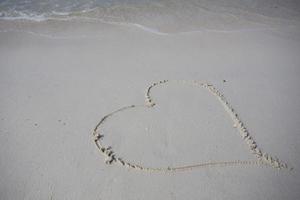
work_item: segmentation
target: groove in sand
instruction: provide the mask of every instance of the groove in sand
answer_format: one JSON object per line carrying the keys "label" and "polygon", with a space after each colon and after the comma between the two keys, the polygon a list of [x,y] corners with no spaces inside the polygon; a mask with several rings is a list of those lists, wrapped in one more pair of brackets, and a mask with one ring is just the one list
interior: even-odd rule
{"label": "groove in sand", "polygon": [[[236,112],[226,99],[223,94],[218,91],[213,85],[208,83],[190,80],[163,80],[152,84],[147,88],[145,96],[145,105],[132,105],[123,107],[104,116],[96,126],[93,131],[94,141],[97,147],[100,151],[105,157],[106,164],[110,164],[117,163],[128,168],[140,170],[148,172],[170,172],[190,170],[198,168],[220,166],[237,166],[258,165],[269,166],[278,169],[293,169],[289,167],[288,168],[287,164],[277,158],[270,155],[264,152],[259,148],[257,144]],[[152,89],[153,88],[165,84],[184,84],[198,87],[203,88],[207,90],[213,95],[217,98],[233,121],[234,123],[234,128],[237,128],[241,136],[247,145],[251,153],[255,156],[256,160],[251,161],[249,160],[243,161],[239,160],[231,161],[221,161],[201,163],[190,165],[171,167],[160,168],[154,167],[148,167],[139,165],[132,162],[127,161],[117,156],[110,146],[105,146],[101,141],[104,136],[98,132],[102,132],[99,130],[101,126],[108,118],[117,113],[128,109],[132,109],[136,107],[146,107],[151,108],[156,105],[150,94]]]}

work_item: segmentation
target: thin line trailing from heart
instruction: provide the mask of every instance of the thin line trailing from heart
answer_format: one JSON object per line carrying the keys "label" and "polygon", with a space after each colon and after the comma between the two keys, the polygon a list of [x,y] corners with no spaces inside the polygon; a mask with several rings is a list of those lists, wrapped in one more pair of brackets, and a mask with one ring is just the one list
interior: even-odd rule
{"label": "thin line trailing from heart", "polygon": [[[110,164],[117,163],[128,168],[140,170],[150,172],[168,172],[183,171],[206,167],[227,166],[243,166],[252,165],[269,166],[278,169],[287,169],[292,170],[292,168],[288,167],[286,163],[273,156],[264,152],[259,148],[257,144],[236,112],[226,99],[223,94],[216,89],[213,85],[208,83],[190,80],[165,80],[156,82],[149,86],[146,91],[145,98],[145,105],[132,105],[123,107],[104,116],[96,126],[93,132],[94,141],[97,147],[100,151],[105,157],[105,163]],[[217,98],[231,118],[234,123],[234,128],[237,128],[241,136],[247,145],[250,151],[256,158],[256,160],[250,161],[251,160],[241,161],[242,160],[229,161],[209,162],[183,166],[169,167],[162,168],[152,167],[147,167],[133,163],[134,162],[129,162],[117,156],[117,155],[110,146],[106,146],[100,141],[103,139],[104,135],[101,134],[100,128],[106,120],[115,114],[119,112],[137,107],[146,107],[150,108],[155,106],[155,103],[150,95],[152,88],[165,84],[172,84],[181,84],[199,87],[203,88],[207,90],[213,95]]]}

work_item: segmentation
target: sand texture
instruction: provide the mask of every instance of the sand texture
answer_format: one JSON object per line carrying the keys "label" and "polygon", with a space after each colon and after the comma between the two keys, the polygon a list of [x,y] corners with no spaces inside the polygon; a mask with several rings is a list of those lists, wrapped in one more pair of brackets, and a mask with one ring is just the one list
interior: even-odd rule
{"label": "sand texture", "polygon": [[[268,165],[274,168],[281,169],[288,169],[292,170],[293,168],[288,167],[287,164],[281,161],[275,157],[275,158],[266,153],[263,153],[258,147],[256,143],[243,123],[236,112],[222,94],[212,85],[208,83],[202,83],[198,81],[175,80],[163,80],[152,84],[147,88],[145,98],[145,105],[135,105],[127,106],[123,107],[104,116],[97,125],[94,130],[93,135],[96,146],[105,157],[105,164],[111,164],[116,162],[126,167],[133,169],[137,169],[148,172],[174,172],[178,171],[191,170],[196,168],[205,167],[219,166],[242,165]],[[100,142],[104,136],[101,134],[100,127],[109,117],[114,115],[127,109],[131,109],[139,106],[152,107],[156,105],[150,95],[150,92],[152,88],[158,85],[167,84],[171,84],[169,83],[184,84],[205,88],[219,100],[232,119],[234,123],[233,127],[237,128],[245,142],[248,146],[251,152],[257,159],[257,161],[242,161],[238,160],[234,161],[224,161],[204,163],[199,163],[199,164],[171,167],[160,168],[146,167],[141,166],[143,165],[133,164],[132,162],[128,162],[121,158],[116,155],[111,146],[106,147]]]}
{"label": "sand texture", "polygon": [[[90,11],[66,13],[51,12],[19,15],[6,9],[12,1],[0,2],[0,200],[30,200],[41,199],[64,200],[151,200],[155,199],[172,200],[216,199],[273,200],[297,200],[300,196],[300,89],[300,14],[297,1],[242,1],[238,0],[220,1],[170,0],[156,1],[148,5],[128,0],[132,3],[98,8]],[[42,12],[49,7],[41,5]],[[18,4],[20,9],[26,7]]]}

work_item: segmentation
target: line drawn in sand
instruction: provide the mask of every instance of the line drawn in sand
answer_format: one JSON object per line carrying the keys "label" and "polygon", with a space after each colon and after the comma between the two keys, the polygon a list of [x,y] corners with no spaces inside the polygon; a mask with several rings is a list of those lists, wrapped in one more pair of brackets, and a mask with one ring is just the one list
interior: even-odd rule
{"label": "line drawn in sand", "polygon": [[[222,166],[253,165],[260,165],[269,166],[273,168],[280,169],[286,169],[293,170],[286,163],[280,160],[276,157],[264,152],[259,148],[257,144],[236,112],[226,99],[222,93],[216,88],[211,84],[194,80],[161,80],[163,81],[156,82],[152,84],[147,88],[145,96],[145,105],[135,105],[125,106],[106,115],[99,122],[94,129],[93,134],[94,141],[97,147],[100,151],[105,157],[105,163],[110,164],[117,163],[128,168],[150,172],[172,172],[190,170],[198,168],[218,166]],[[119,157],[113,150],[111,146],[106,146],[100,141],[103,139],[104,135],[101,134],[100,128],[102,124],[112,116],[117,113],[121,112],[128,109],[132,109],[138,107],[144,107],[153,108],[156,104],[153,100],[150,94],[153,88],[164,84],[183,84],[197,87],[202,88],[208,90],[211,94],[217,98],[234,123],[233,127],[237,129],[244,141],[247,145],[252,155],[254,155],[256,159],[254,160],[247,160],[221,161],[201,163],[190,165],[170,167],[161,168],[153,167],[148,167],[133,163]]]}

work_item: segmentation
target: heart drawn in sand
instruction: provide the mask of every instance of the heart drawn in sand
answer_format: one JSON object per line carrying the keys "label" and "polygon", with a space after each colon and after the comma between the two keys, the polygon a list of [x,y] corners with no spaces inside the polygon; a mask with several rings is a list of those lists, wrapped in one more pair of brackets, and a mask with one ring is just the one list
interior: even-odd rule
{"label": "heart drawn in sand", "polygon": [[[110,164],[117,163],[128,168],[151,172],[171,172],[195,169],[203,167],[222,166],[245,165],[261,165],[270,166],[274,168],[281,169],[290,169],[287,164],[277,158],[265,153],[260,149],[255,141],[241,120],[236,112],[223,95],[212,85],[204,82],[183,80],[165,80],[154,83],[147,88],[145,96],[145,105],[135,105],[125,106],[108,114],[104,116],[96,126],[93,133],[95,143],[100,152],[105,156],[105,160],[106,164]],[[101,125],[112,116],[118,113],[128,109],[132,109],[140,106],[150,108],[150,109],[156,105],[152,98],[150,94],[152,89],[163,84],[183,84],[191,86],[197,87],[208,90],[211,94],[217,98],[233,121],[234,125],[234,128],[236,128],[247,145],[249,150],[254,156],[256,159],[252,161],[248,160],[243,161],[239,160],[231,161],[219,161],[203,163],[198,164],[181,166],[160,168],[154,167],[142,166],[125,160],[119,157],[117,153],[113,151],[112,147],[108,146],[105,146],[102,142],[104,135],[101,134]]]}

